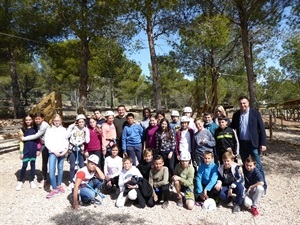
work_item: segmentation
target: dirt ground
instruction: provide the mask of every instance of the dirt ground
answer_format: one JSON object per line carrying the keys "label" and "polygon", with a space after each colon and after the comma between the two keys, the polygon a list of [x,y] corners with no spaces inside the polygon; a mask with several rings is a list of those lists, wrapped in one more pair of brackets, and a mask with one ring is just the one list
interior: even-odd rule
{"label": "dirt ground", "polygon": [[[114,206],[115,200],[106,194],[106,199],[104,204],[95,208],[92,206],[82,207],[77,211],[72,210],[69,199],[71,195],[67,192],[49,200],[45,199],[48,189],[30,189],[28,180],[29,176],[28,170],[24,187],[21,191],[15,191],[15,189],[21,166],[17,151],[7,153],[0,155],[0,178],[1,182],[0,191],[0,210],[1,224],[58,224],[128,224],[221,224],[225,224],[229,225],[238,224],[284,224],[295,225],[300,224],[300,196],[299,192],[300,180],[300,145],[292,144],[279,140],[269,142],[267,154],[263,156],[263,161],[269,186],[267,196],[262,199],[260,205],[260,215],[254,218],[249,211],[245,210],[237,214],[232,214],[230,208],[224,207],[208,212],[197,206],[191,211],[177,207],[175,202],[171,201],[169,207],[164,210],[159,205],[152,208],[140,209],[132,204],[120,209]],[[41,176],[41,158],[37,158],[37,179],[39,180]],[[64,182],[67,182],[69,164],[65,162]]]}

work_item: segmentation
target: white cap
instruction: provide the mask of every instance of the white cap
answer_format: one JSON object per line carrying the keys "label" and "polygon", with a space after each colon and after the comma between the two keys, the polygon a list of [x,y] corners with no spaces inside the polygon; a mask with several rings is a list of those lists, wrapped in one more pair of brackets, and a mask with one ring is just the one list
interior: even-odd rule
{"label": "white cap", "polygon": [[192,113],[192,108],[190,107],[185,107],[183,111],[185,113]]}
{"label": "white cap", "polygon": [[183,161],[187,160],[190,160],[191,158],[190,152],[186,151],[182,151],[180,154],[180,160],[185,160]]}
{"label": "white cap", "polygon": [[76,116],[76,120],[83,119],[85,120],[87,118],[82,114],[80,114]]}
{"label": "white cap", "polygon": [[179,117],[179,112],[175,110],[174,109],[171,113],[171,116],[175,116]]}
{"label": "white cap", "polygon": [[105,113],[105,117],[113,115],[111,116],[115,116],[114,115],[113,111],[106,111]]}
{"label": "white cap", "polygon": [[187,116],[182,116],[180,120],[180,122],[190,122],[190,118]]}
{"label": "white cap", "polygon": [[211,211],[215,209],[216,209],[216,203],[214,199],[210,198],[209,198],[205,200],[202,207],[204,207],[202,208],[208,211]]}
{"label": "white cap", "polygon": [[93,154],[91,155],[87,158],[87,160],[96,164],[97,166],[99,162],[99,157],[97,155]]}
{"label": "white cap", "polygon": [[131,189],[128,193],[128,198],[131,200],[136,200],[137,198],[137,191],[135,189]]}

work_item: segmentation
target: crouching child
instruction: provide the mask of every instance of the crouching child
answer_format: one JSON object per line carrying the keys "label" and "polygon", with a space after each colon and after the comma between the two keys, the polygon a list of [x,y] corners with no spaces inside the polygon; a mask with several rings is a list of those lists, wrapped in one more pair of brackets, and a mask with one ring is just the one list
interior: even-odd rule
{"label": "crouching child", "polygon": [[245,187],[247,191],[246,192],[244,200],[244,204],[247,208],[251,208],[251,211],[254,217],[259,215],[258,208],[259,203],[260,199],[264,193],[264,189],[263,184],[264,186],[263,178],[260,172],[256,167],[256,162],[254,158],[250,156],[245,160],[245,162],[243,168],[244,177],[245,181]]}
{"label": "crouching child", "polygon": [[99,161],[99,157],[96,155],[90,155],[87,160],[87,165],[82,168],[78,170],[74,178],[74,182],[75,182],[74,186],[73,195],[73,205],[74,209],[78,209],[79,207],[78,196],[83,204],[97,203],[98,202],[99,204],[99,201],[96,197],[98,194],[101,195],[100,190],[101,187],[105,178],[104,174],[103,173],[97,165],[98,165]]}

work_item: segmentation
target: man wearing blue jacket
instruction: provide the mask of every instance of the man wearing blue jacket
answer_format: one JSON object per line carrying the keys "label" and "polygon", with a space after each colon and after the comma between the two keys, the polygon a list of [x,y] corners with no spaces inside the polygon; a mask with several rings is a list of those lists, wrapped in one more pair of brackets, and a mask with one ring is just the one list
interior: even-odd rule
{"label": "man wearing blue jacket", "polygon": [[246,158],[250,155],[254,158],[256,162],[256,166],[259,170],[263,177],[265,193],[267,188],[267,184],[265,178],[264,170],[261,161],[261,155],[260,157],[261,152],[266,151],[266,134],[264,124],[260,113],[256,110],[250,109],[249,104],[249,100],[246,96],[242,96],[238,98],[240,109],[233,114],[232,122],[230,125],[230,127],[236,130],[240,145],[240,155],[244,163]]}
{"label": "man wearing blue jacket", "polygon": [[127,123],[123,130],[122,135],[122,147],[123,153],[126,157],[128,155],[133,161],[133,165],[136,166],[136,157],[138,161],[140,164],[142,157],[142,148],[143,132],[143,128],[138,124],[134,122],[134,114],[132,113],[128,113],[126,117],[127,121]]}

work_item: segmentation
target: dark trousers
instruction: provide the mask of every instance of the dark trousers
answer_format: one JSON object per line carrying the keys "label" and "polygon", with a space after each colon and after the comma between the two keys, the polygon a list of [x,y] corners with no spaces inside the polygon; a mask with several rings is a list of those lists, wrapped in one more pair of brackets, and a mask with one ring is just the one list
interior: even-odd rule
{"label": "dark trousers", "polygon": [[43,180],[47,180],[48,175],[47,171],[48,173],[48,162],[49,154],[49,150],[43,145],[41,149],[42,153],[42,172]]}
{"label": "dark trousers", "polygon": [[[72,151],[70,155],[69,154],[70,168],[70,182],[73,182],[73,179],[75,174],[75,170],[77,154],[75,151]],[[78,165],[80,168],[84,167],[84,157],[79,151],[78,153]]]}
{"label": "dark trousers", "polygon": [[[236,188],[233,189],[233,193],[235,193],[236,194],[235,203],[239,205],[240,206],[242,205],[243,201],[244,187],[243,185],[239,183],[236,187]],[[230,197],[228,197],[228,193],[229,187],[227,186],[223,186],[219,194],[219,198],[226,201],[230,201]]]}
{"label": "dark trousers", "polygon": [[164,163],[164,165],[168,167],[169,171],[169,175],[171,178],[174,174],[175,160],[174,152],[169,160],[168,158],[168,154],[170,153],[166,153],[160,152],[157,154],[160,154],[162,156]]}
{"label": "dark trousers", "polygon": [[[23,181],[25,177],[25,173],[28,165],[28,161],[24,162],[23,162],[21,170],[19,182],[20,181],[22,182]],[[35,161],[30,161],[31,172],[30,173],[30,181],[33,181],[35,177]]]}

